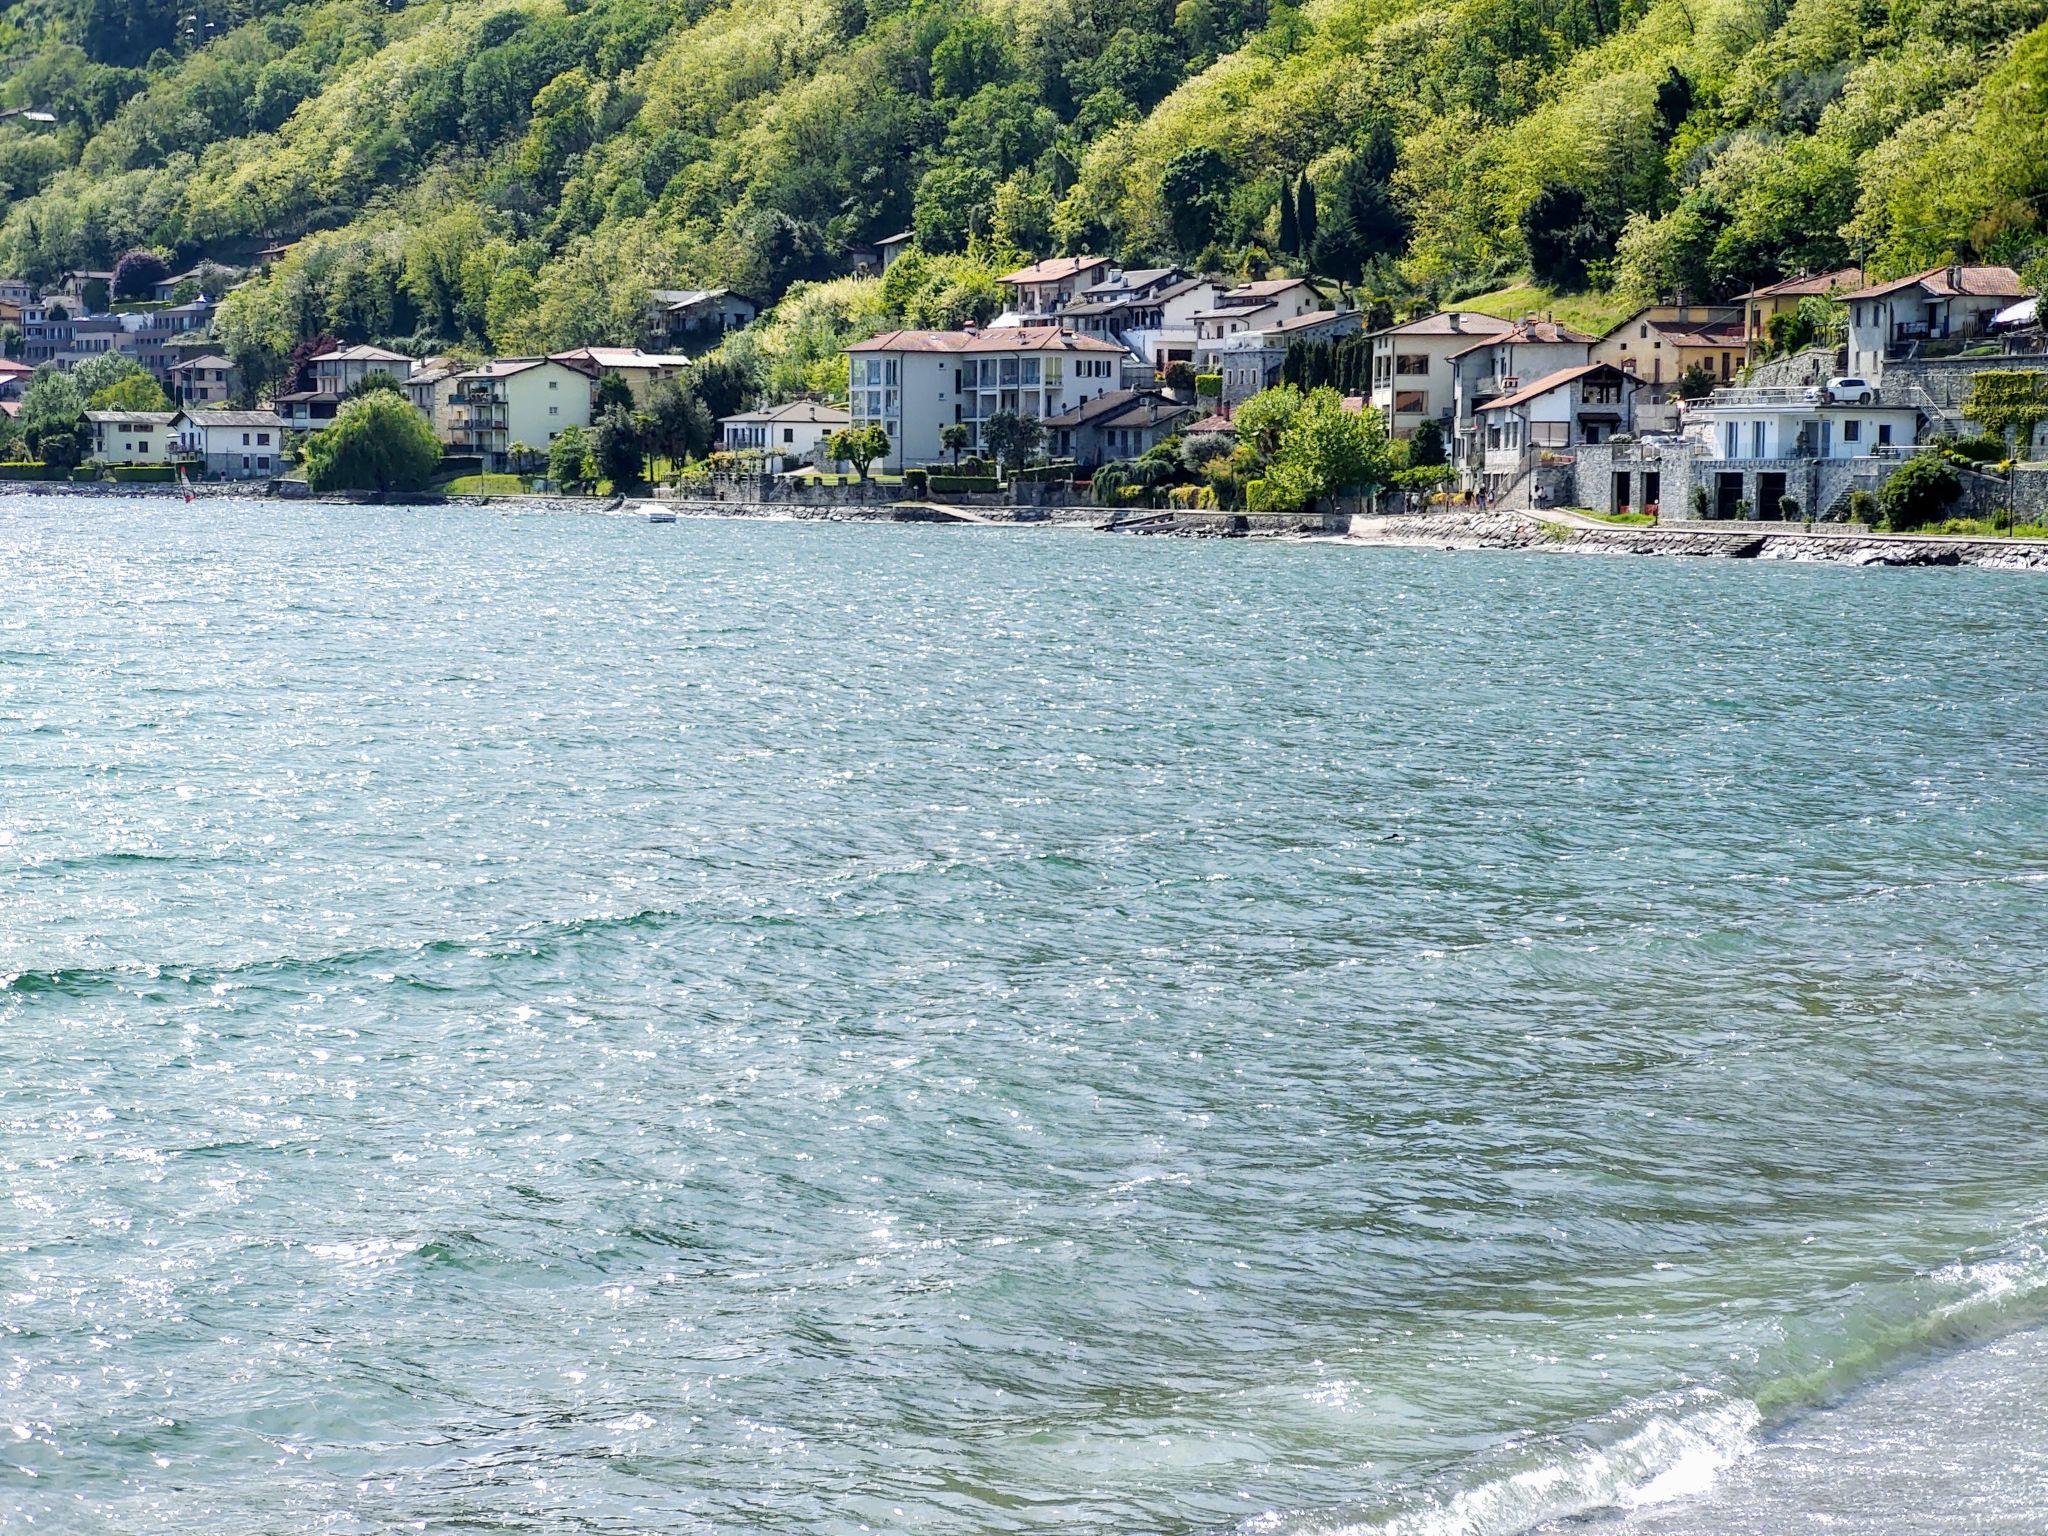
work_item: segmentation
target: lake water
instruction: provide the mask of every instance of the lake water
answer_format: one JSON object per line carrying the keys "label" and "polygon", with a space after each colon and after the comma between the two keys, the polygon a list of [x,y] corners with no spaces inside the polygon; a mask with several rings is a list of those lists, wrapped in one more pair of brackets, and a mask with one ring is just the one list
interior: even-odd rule
{"label": "lake water", "polygon": [[40,1531],[991,1532],[1506,1533],[1593,1512],[1599,1529],[1782,1532],[1814,1512],[1884,1509],[1887,1532],[1952,1530],[1934,1470],[1967,1467],[1990,1529],[2027,1530],[2048,1435],[2038,1324],[2048,1315],[2047,581],[2025,576],[1109,538],[1055,533],[13,497],[0,505],[0,1527]]}

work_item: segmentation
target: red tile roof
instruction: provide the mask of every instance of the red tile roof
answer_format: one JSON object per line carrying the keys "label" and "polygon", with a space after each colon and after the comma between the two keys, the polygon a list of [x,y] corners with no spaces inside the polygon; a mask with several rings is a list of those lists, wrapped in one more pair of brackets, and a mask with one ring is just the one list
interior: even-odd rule
{"label": "red tile roof", "polygon": [[847,347],[848,352],[905,351],[952,353],[1019,351],[1077,351],[1122,354],[1127,350],[1118,344],[1077,335],[1058,326],[1032,326],[960,331],[901,330],[885,332]]}

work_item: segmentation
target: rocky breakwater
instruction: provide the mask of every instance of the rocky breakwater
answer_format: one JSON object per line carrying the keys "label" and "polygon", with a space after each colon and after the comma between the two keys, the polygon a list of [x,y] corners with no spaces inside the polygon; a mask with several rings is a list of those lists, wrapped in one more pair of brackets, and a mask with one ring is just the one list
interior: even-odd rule
{"label": "rocky breakwater", "polygon": [[1637,526],[1606,525],[1569,514],[1547,515],[1505,511],[1354,518],[1347,536],[1356,543],[1452,550],[1501,549],[1733,559],[1762,559],[1869,566],[1973,566],[1997,569],[2048,571],[2048,541],[1889,534],[1788,525],[1690,523]]}

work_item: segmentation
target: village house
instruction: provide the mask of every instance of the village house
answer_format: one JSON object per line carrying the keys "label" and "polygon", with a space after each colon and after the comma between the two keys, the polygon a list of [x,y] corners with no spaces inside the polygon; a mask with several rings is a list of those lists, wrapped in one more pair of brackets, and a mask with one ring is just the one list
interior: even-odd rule
{"label": "village house", "polygon": [[1135,458],[1173,434],[1197,414],[1194,405],[1157,390],[1115,389],[1045,420],[1050,455],[1056,459],[1070,459],[1080,468],[1092,468],[1111,460]]}
{"label": "village house", "polygon": [[1467,343],[1449,355],[1453,408],[1445,446],[1467,490],[1479,483],[1483,456],[1477,410],[1491,401],[1520,390],[1525,383],[1588,362],[1595,338],[1551,320],[1530,317],[1515,321],[1500,333]]}
{"label": "village house", "polygon": [[1729,388],[1688,406],[1685,433],[1700,442],[1710,456],[1723,459],[1830,458],[1901,455],[1917,443],[1921,416],[1915,405],[1886,401],[1880,388],[1869,403],[1829,398],[1818,388]]}
{"label": "village house", "polygon": [[405,354],[369,345],[352,345],[332,347],[309,360],[311,387],[278,394],[272,404],[294,431],[315,431],[332,423],[348,390],[372,374],[382,374],[402,386],[412,371],[413,360]]}
{"label": "village house", "polygon": [[586,373],[594,382],[608,375],[620,377],[627,383],[636,407],[646,407],[651,390],[658,383],[679,378],[691,361],[681,354],[650,353],[637,348],[586,346],[550,355],[552,360]]}
{"label": "village house", "polygon": [[1217,296],[1212,307],[1192,315],[1195,336],[1191,362],[1198,371],[1215,371],[1223,344],[1228,338],[1254,330],[1264,330],[1282,322],[1325,309],[1326,302],[1318,287],[1308,278],[1282,277],[1236,285]]}
{"label": "village house", "polygon": [[1211,278],[1178,276],[1167,282],[1132,285],[1110,282],[1085,291],[1060,313],[1059,322],[1076,333],[1119,343],[1142,365],[1160,374],[1177,362],[1192,363],[1196,344],[1195,316],[1214,307],[1223,289]]}
{"label": "village house", "polygon": [[570,427],[587,428],[591,419],[591,388],[588,374],[546,357],[503,358],[453,375],[447,383],[448,445],[453,453],[479,455],[491,471],[511,469],[515,445],[543,459],[557,434]]}
{"label": "village house", "polygon": [[950,332],[900,330],[883,333],[848,348],[851,416],[855,426],[871,423],[883,427],[891,441],[887,467],[933,462],[942,455],[940,428],[957,422],[968,427],[971,447],[981,446],[981,423],[1001,411],[1044,420],[1122,386],[1123,347],[1052,326],[979,328]]}
{"label": "village house", "polygon": [[1753,362],[1768,348],[1770,323],[1778,317],[1793,314],[1802,300],[1813,297],[1830,298],[1862,286],[1862,270],[1852,266],[1814,274],[1802,274],[1756,288],[1738,296],[1735,302],[1741,305],[1744,330],[1745,362]]}
{"label": "village house", "polygon": [[915,239],[914,232],[904,231],[875,241],[879,272],[884,273],[911,247]]}
{"label": "village house", "polygon": [[406,378],[403,388],[408,400],[429,422],[437,438],[446,444],[452,436],[454,405],[447,384],[464,369],[447,358],[434,358],[421,361]]}
{"label": "village house", "polygon": [[271,411],[204,410],[187,408],[174,414],[169,425],[175,458],[198,462],[208,477],[245,480],[274,477],[284,469],[282,450],[287,422]]}
{"label": "village house", "polygon": [[1661,304],[1644,307],[1595,342],[1590,361],[1609,364],[1632,374],[1640,387],[1642,404],[1663,405],[1675,398],[1678,386],[1689,370],[1700,369],[1716,383],[1730,382],[1744,362],[1745,348],[1742,309],[1734,305]]}
{"label": "village house", "polygon": [[1312,310],[1229,336],[1219,344],[1215,360],[1222,377],[1221,399],[1232,406],[1279,382],[1281,370],[1289,349],[1298,343],[1326,343],[1360,332],[1364,317],[1355,310]]}
{"label": "village house", "polygon": [[171,365],[167,371],[167,387],[175,403],[182,406],[221,407],[235,396],[240,386],[239,371],[230,359],[217,353],[204,353]]}
{"label": "village house", "polygon": [[1838,296],[1847,310],[1847,373],[1879,381],[1887,361],[1953,352],[1984,334],[1997,313],[2029,295],[2016,272],[2007,267],[1950,265],[1855,289]]}
{"label": "village house", "polygon": [[1006,312],[1027,321],[1044,321],[1058,314],[1084,290],[1101,282],[1113,271],[1109,258],[1090,256],[1049,258],[996,279],[1010,294]]}
{"label": "village house", "polygon": [[1543,456],[1565,457],[1582,445],[1604,442],[1627,428],[1638,383],[1634,376],[1610,364],[1591,362],[1557,370],[1477,408],[1483,456],[1480,466],[1481,486],[1493,497],[1504,497]]}
{"label": "village house", "polygon": [[688,342],[709,347],[728,332],[742,329],[753,322],[761,308],[755,300],[727,289],[651,289],[648,329],[651,338],[673,350]]}
{"label": "village house", "polygon": [[89,460],[98,464],[157,464],[171,462],[175,456],[175,442],[171,427],[175,412],[87,411],[85,416],[93,436]]}
{"label": "village house", "polygon": [[812,400],[800,400],[725,417],[720,420],[720,447],[730,452],[756,452],[823,465],[827,463],[825,444],[830,435],[851,425],[850,413],[836,405]]}
{"label": "village house", "polygon": [[19,400],[36,370],[28,364],[14,359],[0,358],[0,401]]}
{"label": "village house", "polygon": [[1496,337],[1511,329],[1510,321],[1475,312],[1447,310],[1372,332],[1369,404],[1381,413],[1391,436],[1409,438],[1425,420],[1435,419],[1445,428],[1447,440],[1455,406],[1452,358],[1478,340]]}

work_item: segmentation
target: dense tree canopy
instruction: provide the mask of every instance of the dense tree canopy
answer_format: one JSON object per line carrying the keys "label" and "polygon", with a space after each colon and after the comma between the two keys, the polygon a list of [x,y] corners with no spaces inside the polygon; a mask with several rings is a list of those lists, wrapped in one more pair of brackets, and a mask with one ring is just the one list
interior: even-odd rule
{"label": "dense tree canopy", "polygon": [[[182,267],[295,241],[267,278],[228,296],[220,334],[254,384],[288,378],[293,350],[316,335],[437,350],[510,351],[642,339],[649,287],[725,286],[770,302],[801,288],[783,351],[748,362],[769,389],[805,388],[829,314],[897,317],[907,307],[842,289],[854,248],[910,228],[932,262],[989,253],[1103,250],[1133,261],[1176,259],[1244,275],[1312,267],[1380,305],[1411,309],[1537,276],[1558,288],[1727,295],[1766,277],[1858,259],[1885,274],[1956,259],[2048,265],[2048,0],[1311,0],[577,0],[233,0],[34,0],[0,12],[0,104],[47,107],[56,127],[0,121],[0,271],[41,280],[150,249]],[[956,270],[919,297],[921,311],[952,324],[991,298]]]}

